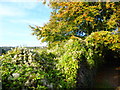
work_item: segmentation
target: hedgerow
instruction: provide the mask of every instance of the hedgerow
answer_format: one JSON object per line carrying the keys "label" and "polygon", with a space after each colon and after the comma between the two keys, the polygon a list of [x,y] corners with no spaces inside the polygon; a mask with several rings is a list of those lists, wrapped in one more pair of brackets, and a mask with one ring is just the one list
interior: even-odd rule
{"label": "hedgerow", "polygon": [[1,57],[2,64],[1,69],[2,67],[2,76],[3,88],[6,89],[23,89],[21,88],[30,89],[38,89],[59,88],[76,88],[78,70],[82,68],[79,63],[84,61],[86,65],[89,70],[95,68],[97,68],[99,65],[104,63],[104,60],[105,54],[104,50],[111,50],[114,52],[118,53],[117,59],[120,55],[120,38],[117,33],[106,31],[100,31],[98,32],[94,32],[90,35],[85,38],[87,39],[76,38],[70,37],[72,38],[68,40],[60,43],[53,47],[54,48],[44,50],[32,51],[28,49],[22,48],[16,48],[10,51],[6,54]]}

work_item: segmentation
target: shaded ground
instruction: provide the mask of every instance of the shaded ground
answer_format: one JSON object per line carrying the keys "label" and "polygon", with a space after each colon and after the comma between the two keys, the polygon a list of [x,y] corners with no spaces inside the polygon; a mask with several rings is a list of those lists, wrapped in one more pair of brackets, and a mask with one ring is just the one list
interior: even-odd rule
{"label": "shaded ground", "polygon": [[95,78],[95,81],[94,88],[111,88],[113,90],[120,90],[120,66],[110,65],[105,65],[101,67],[97,74]]}

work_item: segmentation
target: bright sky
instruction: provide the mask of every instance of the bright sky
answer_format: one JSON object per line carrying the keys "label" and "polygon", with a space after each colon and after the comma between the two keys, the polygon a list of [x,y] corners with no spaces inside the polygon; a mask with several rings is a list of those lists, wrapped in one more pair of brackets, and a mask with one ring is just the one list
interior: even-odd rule
{"label": "bright sky", "polygon": [[35,26],[33,25],[43,26],[44,24],[45,23],[49,21],[51,9],[46,5],[43,5],[42,2],[38,1],[30,0],[23,0],[25,1],[19,0],[0,0],[0,46],[42,46],[46,45],[46,43],[42,43],[36,39],[36,36],[31,35],[32,31],[29,27],[29,25]]}

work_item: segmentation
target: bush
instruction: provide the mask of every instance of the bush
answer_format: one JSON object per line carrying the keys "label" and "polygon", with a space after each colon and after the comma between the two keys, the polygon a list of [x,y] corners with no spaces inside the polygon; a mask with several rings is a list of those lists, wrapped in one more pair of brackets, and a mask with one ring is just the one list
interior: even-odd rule
{"label": "bush", "polygon": [[[111,32],[105,31],[102,31],[98,32],[94,32],[83,40],[79,38],[71,38],[70,40],[63,42],[60,43],[62,44],[58,44],[50,49],[36,50],[34,51],[29,49],[23,48],[16,48],[10,51],[1,57],[0,58],[2,61],[2,67],[1,65],[2,71],[2,79],[3,89],[9,90],[10,89],[42,89],[57,88],[55,89],[64,88],[76,88],[76,84],[81,84],[80,87],[86,87],[90,85],[90,79],[91,81],[93,77],[94,76],[89,74],[94,69],[101,64],[103,64],[104,60],[105,53],[107,53],[103,51],[111,50],[117,53],[119,57],[120,41],[118,35]],[[78,81],[76,80],[81,80],[81,82],[79,81],[81,83],[77,83]],[[88,73],[84,72],[87,71]],[[79,74],[80,74],[82,75],[78,75]],[[88,75],[83,75],[86,74]]]}
{"label": "bush", "polygon": [[[84,40],[76,38],[73,38],[65,42],[60,42],[62,43],[57,45],[53,48],[52,48],[51,52],[55,54],[57,58],[55,59],[58,61],[57,64],[57,69],[61,71],[64,76],[64,79],[61,80],[62,86],[63,87],[71,88],[75,88],[76,86],[77,81],[78,69],[83,69],[80,65],[82,65],[78,63],[87,64],[85,65],[86,70],[88,70],[92,72],[93,68],[94,70],[101,65],[106,61],[104,61],[106,52],[103,51],[105,51],[112,50],[114,54],[114,50],[118,52],[117,50],[120,49],[120,40],[118,35],[112,32],[105,31],[101,31],[99,32],[94,32],[90,35]],[[89,83],[86,80],[87,84]],[[86,63],[81,63],[84,62]],[[85,76],[87,75],[82,75]],[[86,77],[81,77],[84,78]],[[80,70],[82,71],[84,70]],[[80,80],[82,80],[81,78]]]}
{"label": "bush", "polygon": [[[115,52],[119,54],[120,54],[120,52],[118,51],[120,48],[120,38],[118,34],[114,32],[106,31],[101,31],[97,32],[90,33],[92,34],[90,35],[85,39],[86,43],[86,45],[92,52],[92,57],[91,55],[88,55],[88,57],[91,56],[92,58],[96,63],[96,64],[100,64],[104,62],[104,59],[106,53],[108,53],[106,52],[110,50],[114,52],[113,53]],[[90,54],[90,52],[88,53]]]}
{"label": "bush", "polygon": [[47,56],[46,53],[39,55],[38,53],[33,51],[29,49],[23,48],[16,48],[14,49],[10,51],[9,50],[7,54],[6,54],[1,57],[2,63],[2,67],[1,65],[2,71],[2,83],[3,89],[8,90],[24,89],[39,89],[43,88],[43,89],[51,87],[47,84],[49,84],[46,79],[48,75],[47,70],[51,68],[49,65],[49,61],[47,60],[46,62],[46,58],[50,60],[52,59],[52,57],[50,54],[48,58],[48,54]]}

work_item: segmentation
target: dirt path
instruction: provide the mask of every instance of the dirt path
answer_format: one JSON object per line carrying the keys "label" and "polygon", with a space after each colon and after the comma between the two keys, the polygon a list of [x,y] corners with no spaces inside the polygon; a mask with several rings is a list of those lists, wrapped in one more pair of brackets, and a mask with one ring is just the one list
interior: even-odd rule
{"label": "dirt path", "polygon": [[120,67],[116,66],[112,67],[113,66],[103,66],[105,67],[101,67],[100,72],[99,70],[95,78],[95,82],[94,87],[97,88],[113,88],[113,90],[120,90]]}

